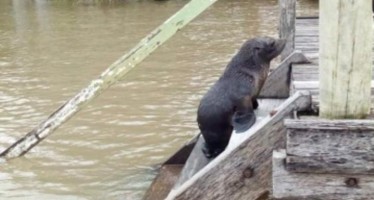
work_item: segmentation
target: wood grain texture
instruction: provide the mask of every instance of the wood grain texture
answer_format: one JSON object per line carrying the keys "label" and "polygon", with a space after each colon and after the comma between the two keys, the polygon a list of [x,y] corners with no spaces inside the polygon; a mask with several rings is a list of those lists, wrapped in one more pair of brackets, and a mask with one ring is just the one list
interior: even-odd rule
{"label": "wood grain texture", "polygon": [[[291,77],[291,81],[290,87],[293,91],[290,93],[301,90],[310,90],[312,95],[313,110],[319,110],[320,103],[319,98],[319,36],[319,27],[319,21],[318,17],[314,19],[312,18],[304,18],[296,17],[295,34],[295,50],[300,51],[307,57],[310,63],[302,64],[292,64]],[[372,83],[371,94],[371,106],[373,112],[374,104],[374,89]],[[372,71],[371,79],[374,79],[374,74]],[[372,53],[372,61],[374,61],[374,56]],[[323,74],[325,72],[322,70]]]}
{"label": "wood grain texture", "polygon": [[278,107],[272,114],[267,116],[258,124],[249,130],[246,138],[244,138],[242,143],[236,147],[222,153],[176,190],[170,193],[167,199],[181,199],[190,200],[211,199],[218,200],[255,199],[265,194],[270,190],[271,180],[271,159],[272,149],[284,146],[284,136],[285,130],[283,124],[283,118],[296,109],[305,109],[310,107],[310,95],[306,92],[297,92]]}
{"label": "wood grain texture", "polygon": [[[297,66],[293,65],[292,74],[292,78],[293,80],[291,86],[294,90],[295,91],[300,91],[307,90],[311,93],[312,97],[312,109],[318,111],[320,106],[319,93],[319,82],[314,80],[318,79],[318,74],[315,74],[312,68],[308,68],[308,66],[313,66],[311,65],[301,65],[297,64]],[[374,81],[371,81],[371,113],[373,113],[374,105]],[[302,66],[303,66],[302,69],[297,69]],[[305,73],[309,71],[309,74]]]}
{"label": "wood grain texture", "polygon": [[143,200],[156,200],[165,199],[168,194],[173,186],[176,182],[182,170],[183,166],[184,165],[178,164],[166,164],[168,165],[163,165],[159,170],[158,174],[149,188],[143,198]]}
{"label": "wood grain texture", "polygon": [[211,159],[206,158],[204,154],[203,153],[202,149],[205,142],[203,137],[200,135],[196,144],[194,148],[189,156],[177,181],[173,188],[176,189],[185,182],[189,179],[201,169],[207,165],[211,160]]}
{"label": "wood grain texture", "polygon": [[286,120],[285,125],[287,128],[287,170],[294,172],[325,173],[352,174],[374,174],[374,121],[370,120]]}
{"label": "wood grain texture", "polygon": [[[336,119],[341,118],[364,118],[369,114],[370,108],[370,85],[372,69],[373,27],[372,6],[372,1],[364,0],[330,0],[326,1],[320,1],[320,23],[319,27],[320,39],[320,52],[319,67],[321,72],[319,76],[320,88],[320,110],[319,115],[324,118]],[[314,31],[307,31],[312,34]]]}
{"label": "wood grain texture", "polygon": [[260,93],[259,98],[285,98],[289,97],[290,80],[291,66],[291,64],[296,63],[308,63],[309,61],[302,53],[301,51],[294,51],[286,58],[281,62],[277,68],[271,72],[266,81]]}
{"label": "wood grain texture", "polygon": [[[180,185],[181,185],[189,179],[201,169],[211,161],[205,157],[202,152],[203,137],[199,137],[198,141],[189,157],[185,164],[176,184],[173,186],[173,190],[177,190]],[[281,99],[258,99],[259,105],[258,109],[255,110],[256,118],[256,122],[257,124],[264,118],[274,109],[275,109],[285,101]],[[246,134],[237,134],[234,132],[231,137],[228,147],[225,149],[229,150],[238,146],[239,142],[240,144],[246,136]]]}
{"label": "wood grain texture", "polygon": [[281,54],[282,61],[284,59],[291,54],[294,50],[295,32],[296,10],[296,0],[279,0],[280,13],[279,30],[279,37],[287,40],[286,46],[285,47]]}
{"label": "wood grain texture", "polygon": [[[206,165],[210,162],[210,159],[206,159],[202,152],[203,137],[199,137],[198,141],[188,159],[181,173],[181,174],[173,188],[174,191],[181,185],[189,179],[196,173]],[[282,99],[258,99],[259,107],[255,110],[256,118],[256,122],[257,124],[264,118],[274,109],[275,109],[285,101]],[[243,140],[247,134],[243,133],[238,134],[234,132],[231,137],[229,144],[226,150],[230,151],[229,150],[238,146]]]}
{"label": "wood grain texture", "polygon": [[274,199],[283,200],[368,200],[374,197],[374,175],[354,175],[332,174],[322,174],[300,173],[293,173],[286,170],[285,165],[286,154],[285,150],[281,150],[273,152],[273,195]]}
{"label": "wood grain texture", "polygon": [[[259,107],[255,111],[256,121],[254,125],[251,126],[254,127],[261,123],[262,120],[266,118],[266,117],[280,106],[285,100],[286,99],[258,99]],[[234,130],[230,138],[229,144],[228,145],[225,150],[229,151],[232,149],[234,149],[242,143],[248,136],[251,132],[247,131],[243,133],[238,133]]]}
{"label": "wood grain texture", "polygon": [[156,200],[165,199],[169,193],[176,183],[179,178],[183,168],[189,156],[197,142],[199,136],[197,135],[184,145],[175,153],[162,164],[158,172],[151,185],[147,190],[143,198],[145,200]]}
{"label": "wood grain texture", "polygon": [[290,129],[301,129],[309,131],[310,130],[338,130],[359,131],[374,131],[374,121],[372,120],[329,120],[325,119],[307,120],[302,120],[286,119],[285,122],[285,126]]}

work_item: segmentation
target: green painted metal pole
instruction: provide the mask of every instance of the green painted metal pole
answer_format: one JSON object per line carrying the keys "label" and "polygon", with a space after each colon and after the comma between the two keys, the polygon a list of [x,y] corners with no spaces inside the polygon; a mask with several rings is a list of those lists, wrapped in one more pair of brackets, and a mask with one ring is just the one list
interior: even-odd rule
{"label": "green painted metal pole", "polygon": [[180,10],[138,43],[132,50],[117,60],[95,80],[93,80],[90,84],[71,99],[64,104],[53,113],[43,122],[0,154],[0,157],[7,159],[14,158],[23,155],[44,139],[81,109],[89,102],[110,86],[120,79],[125,75],[139,63],[182,28],[211,5],[218,0],[192,0]]}

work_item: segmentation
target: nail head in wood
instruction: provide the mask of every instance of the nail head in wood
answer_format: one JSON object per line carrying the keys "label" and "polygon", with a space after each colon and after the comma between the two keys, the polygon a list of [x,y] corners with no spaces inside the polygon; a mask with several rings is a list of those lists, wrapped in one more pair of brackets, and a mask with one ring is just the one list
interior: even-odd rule
{"label": "nail head in wood", "polygon": [[243,177],[245,178],[249,178],[253,177],[254,172],[253,168],[250,167],[246,168],[243,172]]}
{"label": "nail head in wood", "polygon": [[345,183],[347,186],[348,187],[358,187],[359,180],[356,178],[347,178],[345,181]]}

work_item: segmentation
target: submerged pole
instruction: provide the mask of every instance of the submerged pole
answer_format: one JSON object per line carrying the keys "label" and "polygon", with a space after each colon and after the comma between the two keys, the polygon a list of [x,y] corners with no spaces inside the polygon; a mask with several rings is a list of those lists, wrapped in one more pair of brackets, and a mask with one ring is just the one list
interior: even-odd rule
{"label": "submerged pole", "polygon": [[125,75],[139,63],[182,28],[211,5],[218,0],[192,0],[175,14],[144,38],[129,52],[120,58],[111,65],[95,80],[94,80],[85,88],[50,115],[46,120],[42,122],[34,129],[21,138],[0,154],[0,157],[7,159],[14,158],[23,155],[44,139],[81,109],[89,102],[110,86],[120,79]]}
{"label": "submerged pole", "polygon": [[370,113],[371,102],[372,55],[373,39],[373,33],[372,26],[373,22],[372,9],[372,0],[326,0],[320,2],[320,59],[319,67],[320,117],[327,118],[364,118]]}

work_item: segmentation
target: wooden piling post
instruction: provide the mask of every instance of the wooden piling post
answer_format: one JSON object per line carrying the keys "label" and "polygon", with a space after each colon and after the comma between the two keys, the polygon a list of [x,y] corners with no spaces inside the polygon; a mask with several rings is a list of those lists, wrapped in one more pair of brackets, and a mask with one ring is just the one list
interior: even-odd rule
{"label": "wooden piling post", "polygon": [[320,112],[320,117],[327,118],[364,118],[370,112],[370,95],[372,67],[372,42],[373,38],[372,27],[372,1],[366,0],[330,0],[326,1],[320,1],[320,51],[319,70]]}
{"label": "wooden piling post", "polygon": [[280,13],[279,32],[279,37],[287,40],[286,45],[284,49],[281,54],[281,59],[283,60],[291,54],[294,50],[295,32],[296,10],[296,0],[279,0]]}

